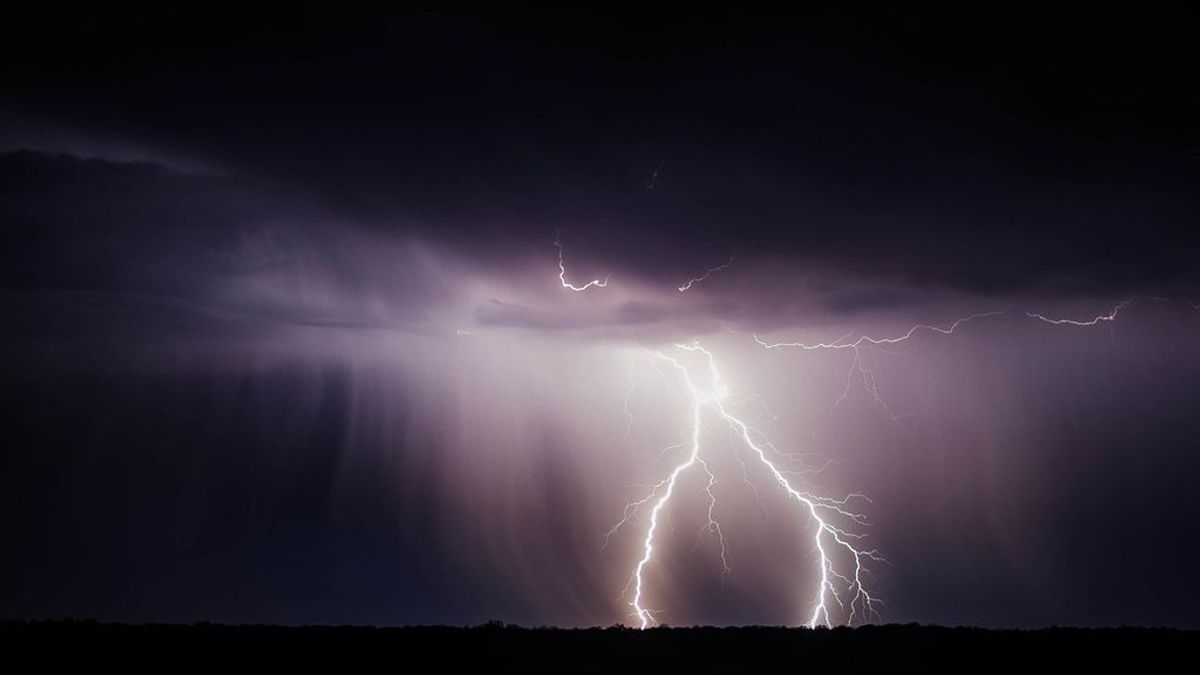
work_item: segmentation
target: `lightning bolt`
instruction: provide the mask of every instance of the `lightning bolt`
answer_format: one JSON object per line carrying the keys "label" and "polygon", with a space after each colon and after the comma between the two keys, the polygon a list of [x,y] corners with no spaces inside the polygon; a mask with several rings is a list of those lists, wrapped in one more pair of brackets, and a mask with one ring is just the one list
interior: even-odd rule
{"label": "lightning bolt", "polygon": [[[688,452],[661,481],[653,486],[648,496],[627,505],[623,519],[610,531],[610,535],[629,520],[641,507],[651,503],[648,526],[641,544],[641,554],[631,576],[633,613],[643,630],[657,623],[652,611],[647,608],[645,573],[653,561],[660,518],[676,493],[680,479],[697,465],[707,478],[705,490],[708,501],[706,530],[714,534],[719,542],[724,578],[730,571],[725,540],[715,515],[716,497],[713,491],[716,479],[704,458],[702,440],[703,419],[706,413],[727,424],[736,437],[767,470],[777,487],[800,506],[812,529],[812,542],[818,557],[818,581],[807,626],[833,625],[832,605],[836,603],[850,624],[871,619],[879,602],[866,588],[863,579],[867,561],[884,561],[878,551],[860,546],[864,535],[848,531],[838,520],[862,527],[867,519],[849,507],[850,500],[867,500],[861,495],[853,495],[841,500],[820,497],[796,488],[769,457],[766,450],[770,445],[756,439],[757,431],[725,407],[731,392],[721,377],[714,354],[697,343],[675,345],[676,349],[702,355],[707,364],[709,386],[701,386],[680,359],[656,350],[652,355],[668,364],[676,371],[689,399],[691,432]],[[842,556],[853,563],[848,569],[840,570],[833,551],[843,551]]]}
{"label": "lightning bolt", "polygon": [[[1067,318],[1050,318],[1040,313],[1026,311],[1026,316],[1053,325],[1068,325],[1080,327],[1089,327],[1098,325],[1102,322],[1106,322],[1110,323],[1115,321],[1119,313],[1133,302],[1131,298],[1118,303],[1106,314],[1099,315],[1087,320],[1075,320]],[[1165,299],[1153,298],[1155,300],[1163,300]]]}
{"label": "lightning bolt", "polygon": [[[707,385],[703,385],[679,356],[655,349],[649,353],[675,371],[688,399],[690,433],[686,441],[664,448],[658,456],[686,447],[687,453],[641,498],[626,504],[620,520],[605,533],[604,543],[648,507],[649,518],[625,593],[632,587],[631,610],[642,630],[658,624],[654,612],[648,607],[646,573],[653,564],[660,525],[687,474],[698,471],[705,477],[706,517],[701,532],[717,539],[723,580],[731,573],[728,547],[717,514],[717,477],[705,456],[708,446],[703,442],[704,420],[709,417],[726,425],[736,443],[733,456],[741,468],[742,477],[762,509],[762,502],[739,448],[749,450],[749,456],[765,469],[775,487],[800,509],[816,555],[816,582],[806,623],[809,628],[868,622],[879,615],[875,606],[883,603],[869,591],[864,580],[870,563],[887,563],[878,550],[864,545],[866,534],[854,530],[867,526],[867,519],[851,503],[871,501],[857,492],[841,499],[820,496],[797,487],[793,480],[819,473],[834,461],[800,471],[781,469],[769,454],[792,460],[798,455],[779,452],[757,429],[729,409],[731,394],[718,369],[715,356],[697,342],[673,345],[678,351],[701,356],[707,366]],[[1009,308],[965,315],[947,324],[916,324],[898,335],[883,337],[851,333],[830,342],[768,342],[755,333],[752,339],[764,349],[797,349],[808,352],[825,351],[846,351],[852,354],[846,385],[834,406],[846,401],[855,379],[894,422],[901,417],[893,414],[882,396],[874,374],[864,361],[864,349],[901,345],[923,334],[951,336],[969,322],[1010,314]],[[1110,311],[1087,319],[1057,318],[1033,311],[1024,312],[1026,317],[1051,325],[1087,327],[1114,323],[1120,314],[1135,301],[1131,298],[1117,303]],[[555,232],[561,287],[576,292],[607,286],[608,276],[578,286],[567,281],[560,233]],[[626,422],[623,436],[627,439],[634,418],[628,401],[636,385],[636,360],[631,361],[623,407]],[[732,256],[725,264],[710,268],[676,288],[683,293],[734,263]],[[1200,310],[1200,304],[1185,301],[1191,308]],[[1149,298],[1161,302],[1173,302],[1164,298]]]}
{"label": "lightning bolt", "polygon": [[678,287],[679,292],[685,292],[691,288],[694,284],[704,281],[711,275],[729,268],[734,263],[734,258],[732,255],[728,261],[721,265],[707,269],[701,276],[690,279],[684,284]]}
{"label": "lightning bolt", "polygon": [[962,325],[968,322],[987,317],[1005,315],[1009,310],[1001,310],[977,313],[961,317],[948,325],[940,326],[921,324],[915,325],[900,336],[888,338],[879,338],[863,335],[853,342],[847,342],[848,337],[841,338],[830,343],[805,343],[801,342],[781,343],[767,343],[755,333],[752,338],[760,345],[768,349],[787,348],[799,348],[807,351],[822,350],[852,350],[857,351],[861,346],[868,345],[878,346],[899,344],[904,342],[921,332],[927,332],[951,335]]}
{"label": "lightning bolt", "polygon": [[854,381],[856,377],[860,379],[864,390],[871,396],[874,402],[882,408],[887,418],[893,422],[897,422],[904,416],[895,414],[880,393],[874,374],[865,364],[863,359],[862,348],[892,346],[906,342],[923,333],[953,335],[963,324],[984,318],[1006,315],[1009,309],[980,312],[961,317],[946,325],[917,324],[898,336],[881,338],[863,335],[852,341],[848,335],[831,342],[806,343],[802,342],[766,342],[755,333],[752,337],[756,343],[767,349],[797,348],[805,351],[848,350],[853,354],[844,390],[834,402],[833,407],[841,405],[848,397]]}
{"label": "lightning bolt", "polygon": [[[856,377],[860,380],[863,388],[884,411],[886,416],[893,422],[898,421],[902,416],[894,414],[881,394],[873,373],[864,363],[862,348],[871,347],[893,346],[906,342],[923,333],[953,335],[963,324],[985,318],[1007,315],[1010,309],[975,313],[961,317],[946,325],[917,324],[898,336],[882,338],[862,335],[851,342],[848,335],[831,342],[767,342],[754,333],[753,338],[756,343],[767,349],[795,348],[805,351],[850,350],[853,354],[845,388],[834,402],[833,408],[847,400]],[[1093,327],[1103,324],[1113,324],[1124,310],[1134,303],[1134,298],[1129,298],[1116,303],[1109,311],[1087,319],[1055,318],[1038,312],[1026,311],[1024,316],[1047,324],[1080,327]],[[1158,297],[1143,297],[1144,300],[1171,303],[1170,299]],[[1199,305],[1184,301],[1194,308],[1200,308]]]}
{"label": "lightning bolt", "polygon": [[590,281],[581,286],[574,285],[567,281],[563,253],[563,247],[561,243],[561,235],[560,231],[556,230],[556,238],[554,244],[558,252],[558,257],[559,277],[562,287],[577,292],[585,291],[593,287],[603,288],[607,286],[609,278],[607,275],[603,280],[597,278]]}
{"label": "lightning bolt", "polygon": [[[841,500],[818,496],[797,487],[787,476],[819,473],[824,467],[806,472],[782,471],[767,451],[786,457],[748,423],[729,410],[730,391],[723,381],[712,352],[695,343],[674,345],[677,350],[702,356],[707,365],[707,385],[702,384],[680,357],[659,350],[651,353],[675,370],[689,399],[691,441],[667,448],[664,452],[687,445],[688,451],[644,497],[626,505],[622,519],[606,534],[606,539],[626,524],[644,507],[649,506],[649,522],[642,539],[639,556],[626,589],[633,587],[631,610],[643,630],[658,623],[647,603],[646,570],[653,564],[660,521],[677,493],[680,481],[697,467],[707,479],[704,490],[707,501],[705,530],[719,541],[723,580],[731,571],[724,534],[716,517],[717,500],[714,488],[718,481],[705,458],[706,446],[702,443],[703,421],[707,415],[727,425],[736,440],[769,473],[773,484],[798,506],[807,521],[817,559],[817,580],[807,626],[833,626],[839,618],[849,625],[873,620],[882,601],[872,595],[863,579],[871,562],[887,563],[877,550],[864,545],[865,534],[853,530],[867,525],[866,518],[851,505],[855,501],[871,502],[863,494],[852,494]],[[1009,308],[965,315],[947,324],[916,324],[896,336],[847,335],[830,342],[767,342],[754,333],[754,342],[767,349],[795,348],[804,351],[849,351],[852,356],[846,387],[834,405],[846,400],[855,378],[892,419],[896,419],[881,395],[873,373],[863,362],[865,348],[883,348],[903,344],[923,334],[951,336],[969,322],[1010,314]],[[1135,300],[1129,299],[1117,303],[1111,310],[1087,319],[1057,318],[1031,311],[1024,316],[1047,324],[1087,327],[1113,323]],[[742,468],[743,480],[759,499],[758,491],[750,480],[745,461],[735,449],[735,458]],[[1200,305],[1187,301],[1188,306],[1200,310]],[[704,279],[714,268],[688,285]],[[1148,298],[1160,302],[1173,302],[1163,298]]]}

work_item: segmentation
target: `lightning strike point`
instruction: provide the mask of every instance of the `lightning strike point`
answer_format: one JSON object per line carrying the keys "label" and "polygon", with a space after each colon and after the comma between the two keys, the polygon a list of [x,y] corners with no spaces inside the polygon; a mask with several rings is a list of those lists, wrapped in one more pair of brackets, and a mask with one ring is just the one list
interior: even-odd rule
{"label": "lightning strike point", "polygon": [[[877,600],[864,585],[863,577],[868,561],[885,561],[876,550],[863,548],[858,543],[866,536],[844,528],[866,525],[866,518],[849,507],[850,500],[866,497],[855,494],[839,500],[816,496],[796,488],[767,455],[768,444],[755,440],[756,433],[751,426],[728,410],[729,387],[723,382],[714,354],[696,343],[674,345],[676,349],[702,355],[707,366],[708,386],[700,386],[688,368],[680,360],[661,351],[652,354],[674,367],[683,384],[690,403],[691,439],[688,454],[675,465],[668,476],[655,485],[648,496],[626,505],[624,517],[608,534],[628,521],[640,507],[652,502],[648,526],[641,544],[641,554],[633,570],[630,583],[634,590],[630,604],[641,629],[656,625],[656,620],[645,604],[646,591],[645,572],[653,560],[660,519],[674,497],[680,478],[695,466],[699,466],[708,479],[704,491],[708,499],[705,529],[717,538],[722,566],[722,580],[731,573],[726,542],[716,515],[717,499],[714,490],[717,480],[703,454],[702,421],[706,412],[725,422],[737,438],[766,469],[781,490],[801,507],[813,531],[812,542],[818,557],[818,580],[814,593],[814,602],[806,624],[810,627],[834,625],[830,604],[836,603],[847,623],[870,621],[876,614]],[[853,562],[844,572],[839,568],[831,551],[841,551],[841,557]],[[839,526],[838,519],[849,524]]]}

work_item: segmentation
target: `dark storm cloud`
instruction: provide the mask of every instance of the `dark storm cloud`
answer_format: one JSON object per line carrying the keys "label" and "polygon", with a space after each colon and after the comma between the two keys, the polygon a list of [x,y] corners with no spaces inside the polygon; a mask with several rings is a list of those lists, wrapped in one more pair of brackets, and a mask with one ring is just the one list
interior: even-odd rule
{"label": "dark storm cloud", "polygon": [[531,308],[495,300],[491,300],[476,309],[475,315],[478,321],[485,325],[530,328],[548,330],[583,327],[587,325],[573,322],[559,314],[547,311],[541,311]]}
{"label": "dark storm cloud", "polygon": [[[566,311],[560,306],[544,308],[534,308],[492,299],[476,308],[474,316],[481,325],[553,331],[558,330],[585,330],[591,328],[614,328],[646,326],[665,323],[675,319],[698,318],[719,318],[728,308],[714,308],[710,306],[700,306],[690,309],[673,308],[665,304],[636,301],[623,302],[609,309],[598,311],[591,307],[586,313]],[[670,328],[662,329],[659,333],[670,333]]]}
{"label": "dark storm cloud", "polygon": [[265,203],[235,183],[223,179],[177,173],[158,164],[107,161],[25,151],[0,155],[0,203],[5,223],[3,282],[10,289],[76,288],[194,293],[213,271],[195,269],[206,258],[219,267],[221,253],[229,254],[241,229],[264,215]]}
{"label": "dark storm cloud", "polygon": [[832,312],[850,314],[882,308],[897,308],[916,304],[920,301],[914,294],[890,289],[875,289],[871,290],[860,290],[837,292],[830,295],[824,300],[823,306]]}
{"label": "dark storm cloud", "polygon": [[615,311],[621,322],[628,324],[648,323],[665,319],[670,316],[669,310],[665,307],[653,305],[649,303],[632,301],[621,304]]}
{"label": "dark storm cloud", "polygon": [[[912,78],[910,63],[867,60],[823,44],[769,39],[760,46],[738,43],[736,31],[717,46],[621,58],[583,43],[574,49],[516,37],[509,27],[428,15],[397,22],[353,49],[337,49],[296,60],[266,61],[248,56],[226,63],[80,87],[20,90],[9,107],[16,118],[105,137],[118,136],[285,187],[362,228],[410,233],[466,253],[491,267],[546,244],[555,229],[564,229],[575,260],[657,283],[676,284],[734,253],[749,263],[768,254],[800,265],[824,264],[917,287],[948,287],[981,294],[1111,294],[1137,290],[1179,294],[1196,287],[1197,209],[1194,192],[1196,136],[1180,119],[1194,103],[1185,83],[1163,84],[1118,70],[1105,82],[1093,76],[1112,59],[1092,53],[1073,55],[1036,41],[1027,57],[1002,62],[1010,70],[955,89],[963,73],[933,70]],[[1040,55],[1067,70],[1070,78],[1050,81],[1041,71]],[[1038,101],[1018,99],[1011,89],[1022,76]],[[1163,125],[1179,131],[1172,146],[1161,143]],[[1170,68],[1144,53],[1138,61]],[[645,176],[658,171],[652,190]]]}
{"label": "dark storm cloud", "polygon": [[10,326],[23,328],[7,335],[121,334],[132,340],[230,330],[235,333],[272,324],[412,330],[427,310],[453,293],[428,271],[428,263],[402,241],[357,239],[337,229],[340,222],[302,198],[283,196],[243,178],[184,173],[151,162],[123,162],[26,151],[0,154],[0,217],[3,221],[0,273]]}

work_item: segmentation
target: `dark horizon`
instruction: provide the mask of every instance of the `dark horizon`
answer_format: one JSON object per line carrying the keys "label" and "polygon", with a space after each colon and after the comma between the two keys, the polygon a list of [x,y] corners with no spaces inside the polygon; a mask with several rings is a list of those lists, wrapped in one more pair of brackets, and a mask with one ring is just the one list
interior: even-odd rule
{"label": "dark horizon", "polygon": [[632,629],[625,627],[578,629],[524,629],[495,624],[470,628],[365,628],[341,626],[289,628],[274,626],[118,626],[83,622],[27,623],[0,622],[0,635],[15,639],[16,654],[31,655],[68,643],[75,647],[55,662],[103,662],[135,667],[173,662],[186,653],[192,666],[230,663],[282,667],[342,664],[368,663],[400,653],[411,659],[432,660],[446,667],[492,669],[499,664],[521,667],[524,672],[559,672],[568,665],[573,671],[603,673],[630,667],[676,669],[691,672],[727,672],[731,669],[776,668],[781,664],[797,664],[809,668],[835,667],[842,672],[865,672],[887,667],[920,666],[925,672],[960,671],[985,659],[991,668],[1022,668],[1032,661],[1092,668],[1128,667],[1169,668],[1190,657],[1196,632],[1149,628],[994,630],[887,625],[813,630],[773,627]]}
{"label": "dark horizon", "polygon": [[[1177,6],[1076,10],[803,9],[787,16],[738,11],[337,11],[303,2],[285,12],[223,8],[16,10],[0,32],[0,521],[0,618],[294,624],[734,625],[889,622],[1010,628],[1058,625],[1200,627],[1200,580],[1177,564],[1198,554],[1200,310],[1200,90],[1196,11]],[[678,488],[655,510],[674,467],[680,467]]]}

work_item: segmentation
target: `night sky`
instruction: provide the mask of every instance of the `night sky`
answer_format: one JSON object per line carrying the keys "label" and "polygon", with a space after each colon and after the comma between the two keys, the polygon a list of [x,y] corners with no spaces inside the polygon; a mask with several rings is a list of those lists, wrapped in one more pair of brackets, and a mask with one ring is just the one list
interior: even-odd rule
{"label": "night sky", "polygon": [[[645,508],[605,541],[605,534],[677,464],[690,428],[688,391],[661,352],[705,374],[692,342],[711,351],[729,388],[728,405],[777,451],[805,489],[834,498],[861,492],[865,541],[888,559],[868,572],[881,621],[995,626],[1159,624],[1200,629],[1200,415],[1200,98],[1198,16],[1181,7],[1075,11],[810,9],[776,16],[724,11],[347,12],[301,4],[273,13],[214,7],[141,11],[10,9],[0,33],[0,619],[74,617],[124,621],[415,624],[637,625],[628,585],[648,523]],[[724,574],[702,474],[686,476],[666,509],[646,581],[656,619],[671,624],[806,624],[816,586],[811,526],[719,419],[702,422],[730,571]],[[770,343],[843,344],[977,315],[948,334],[923,328],[903,342],[849,349],[764,348]]]}

